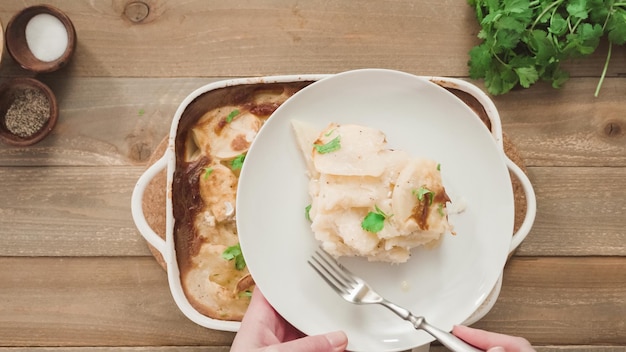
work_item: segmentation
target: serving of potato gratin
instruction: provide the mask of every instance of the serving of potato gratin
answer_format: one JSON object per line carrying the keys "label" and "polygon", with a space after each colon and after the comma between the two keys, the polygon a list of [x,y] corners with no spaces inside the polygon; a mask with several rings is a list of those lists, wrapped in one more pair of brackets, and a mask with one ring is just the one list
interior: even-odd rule
{"label": "serving of potato gratin", "polygon": [[385,135],[377,129],[357,125],[332,123],[320,132],[311,126],[294,119],[292,125],[308,168],[310,204],[306,209],[306,215],[317,240],[321,241],[322,248],[334,256],[362,256],[371,261],[402,263],[410,258],[412,248],[419,246],[436,246],[444,233],[453,230],[448,221],[446,205],[449,199],[442,182],[439,163],[431,159],[414,157],[401,150],[389,149]]}

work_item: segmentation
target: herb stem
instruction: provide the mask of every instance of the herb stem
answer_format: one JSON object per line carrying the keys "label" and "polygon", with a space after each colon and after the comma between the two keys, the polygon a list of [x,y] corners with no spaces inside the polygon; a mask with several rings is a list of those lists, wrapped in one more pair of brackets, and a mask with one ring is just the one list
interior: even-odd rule
{"label": "herb stem", "polygon": [[605,30],[610,18],[611,18],[613,14],[613,6],[615,5],[611,5],[611,6],[607,12],[607,15],[603,24],[602,29],[604,32]]}
{"label": "herb stem", "polygon": [[[571,29],[571,33],[574,33],[576,29],[582,21],[582,19],[579,19],[574,25]],[[569,21],[568,22],[569,24]]]}
{"label": "herb stem", "polygon": [[531,32],[537,24],[538,24],[542,17],[552,9],[552,7],[559,6],[563,1],[564,0],[559,0],[554,2],[544,9],[537,17],[531,26],[530,28]]}
{"label": "herb stem", "polygon": [[493,55],[497,60],[499,62],[504,66],[508,68],[510,68],[510,65],[509,65],[502,60],[499,56],[500,55],[496,54],[492,49],[491,51]]}
{"label": "herb stem", "polygon": [[596,88],[596,90],[594,94],[594,97],[598,97],[600,90],[607,72],[609,63],[611,57],[612,49],[612,42],[609,42],[608,52],[607,55],[604,67],[602,72],[601,77]]}

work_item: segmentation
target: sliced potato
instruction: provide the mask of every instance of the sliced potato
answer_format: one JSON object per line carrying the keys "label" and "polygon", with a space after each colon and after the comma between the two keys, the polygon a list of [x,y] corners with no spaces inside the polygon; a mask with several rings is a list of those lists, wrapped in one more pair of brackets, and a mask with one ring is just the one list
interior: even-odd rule
{"label": "sliced potato", "polygon": [[313,162],[318,172],[335,175],[354,176],[367,176],[378,177],[385,171],[385,165],[384,158],[380,154],[386,147],[386,141],[385,136],[381,131],[371,128],[348,124],[344,125],[330,124],[318,137],[314,144],[319,147],[338,145],[338,148],[329,148],[333,151],[327,152],[320,148],[314,149],[313,154]]}
{"label": "sliced potato", "polygon": [[247,111],[241,111],[235,107],[226,106],[215,109],[208,112],[203,116],[193,129],[193,133],[195,142],[205,153],[219,159],[233,159],[239,155],[247,152],[254,138],[262,126],[263,122],[260,118]]}

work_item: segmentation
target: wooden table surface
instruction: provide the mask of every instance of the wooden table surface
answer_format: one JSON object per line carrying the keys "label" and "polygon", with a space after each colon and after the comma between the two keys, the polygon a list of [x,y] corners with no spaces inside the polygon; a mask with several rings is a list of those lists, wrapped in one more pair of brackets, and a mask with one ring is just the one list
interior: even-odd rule
{"label": "wooden table surface", "polygon": [[[366,67],[390,68],[417,74],[468,78],[468,50],[476,44],[478,27],[473,11],[464,0],[329,1],[309,0],[203,1],[125,0],[59,1],[46,1],[64,10],[74,22],[79,42],[71,65],[55,73],[37,76],[54,90],[60,102],[60,118],[54,133],[41,143],[24,149],[0,145],[0,351],[228,351],[234,333],[208,330],[192,323],[177,309],[168,289],[166,274],[155,261],[131,219],[129,195],[155,147],[167,133],[175,110],[186,94],[207,83],[225,78],[282,74],[331,73]],[[504,129],[524,159],[537,196],[538,213],[532,231],[505,267],[502,291],[493,310],[474,326],[528,338],[539,350],[626,351],[626,49],[616,47],[599,98],[593,95],[608,50],[605,42],[592,57],[565,64],[573,77],[558,91],[543,83],[493,98],[501,116]],[[0,4],[0,19],[5,25],[17,10],[40,1],[3,0]],[[0,67],[0,79],[33,75],[21,69],[5,52]]]}

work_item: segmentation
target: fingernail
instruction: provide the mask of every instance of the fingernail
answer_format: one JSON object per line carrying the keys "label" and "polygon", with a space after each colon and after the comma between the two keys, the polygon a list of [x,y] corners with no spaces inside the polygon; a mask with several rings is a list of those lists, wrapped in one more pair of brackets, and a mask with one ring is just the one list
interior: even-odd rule
{"label": "fingernail", "polygon": [[343,351],[347,344],[347,337],[345,333],[341,331],[335,331],[337,332],[332,332],[325,335],[331,346],[335,348],[336,351]]}
{"label": "fingernail", "polygon": [[493,347],[489,349],[488,348],[488,352],[506,352],[504,348],[500,346],[497,346]]}

